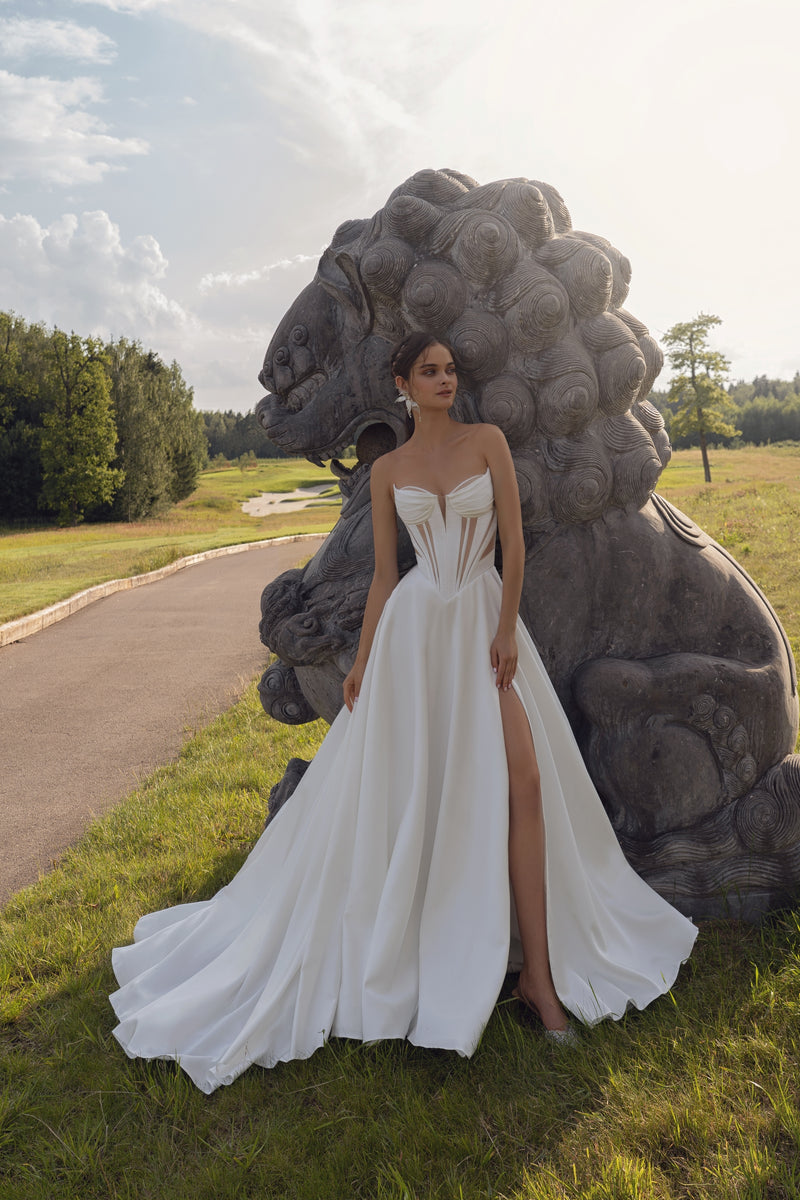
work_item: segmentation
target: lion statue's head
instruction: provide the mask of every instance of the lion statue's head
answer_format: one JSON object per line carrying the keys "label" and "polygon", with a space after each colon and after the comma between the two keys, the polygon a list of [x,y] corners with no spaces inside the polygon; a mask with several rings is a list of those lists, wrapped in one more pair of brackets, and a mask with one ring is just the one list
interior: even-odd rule
{"label": "lion statue's head", "polygon": [[[623,309],[631,274],[629,261],[604,238],[574,230],[561,195],[549,184],[520,178],[478,185],[472,178],[450,170],[422,170],[400,185],[372,218],[343,223],[320,260],[316,276],[287,312],[268,348],[260,378],[269,393],[257,406],[258,417],[274,442],[317,463],[333,458],[362,437],[372,457],[407,438],[405,415],[398,404],[389,366],[391,346],[411,329],[428,329],[452,344],[459,365],[458,419],[496,423],[505,433],[515,461],[526,530],[541,533],[560,524],[594,520],[610,506],[643,505],[671,454],[661,416],[645,399],[664,361],[659,348],[642,323]],[[347,492],[353,487],[343,468],[335,464]]]}

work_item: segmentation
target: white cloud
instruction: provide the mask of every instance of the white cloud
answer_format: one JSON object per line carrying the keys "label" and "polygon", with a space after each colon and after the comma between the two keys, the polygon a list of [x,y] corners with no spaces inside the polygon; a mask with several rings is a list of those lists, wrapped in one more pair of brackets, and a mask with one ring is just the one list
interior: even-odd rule
{"label": "white cloud", "polygon": [[114,166],[114,160],[148,152],[147,143],[138,138],[119,138],[112,135],[98,117],[88,111],[88,106],[103,101],[103,90],[99,81],[85,76],[64,81],[43,77],[23,77],[0,69],[0,102],[4,115],[0,137],[0,179],[31,178],[64,185],[99,182]]}
{"label": "white cloud", "polygon": [[136,236],[128,245],[123,244],[119,229],[104,210],[75,215],[67,212],[48,226],[41,226],[34,216],[19,214],[11,218],[0,217],[0,307],[13,308],[26,318],[42,320],[87,334],[143,336],[159,331],[171,333],[189,328],[192,319],[176,301],[169,299],[159,284],[169,265],[153,235]]}
{"label": "white cloud", "polygon": [[239,288],[255,282],[264,282],[276,271],[289,269],[296,266],[318,261],[324,249],[322,246],[316,254],[297,254],[290,258],[282,258],[272,263],[250,271],[237,273],[229,272],[208,273],[202,277],[198,286],[201,293],[207,293],[217,288]]}
{"label": "white cloud", "polygon": [[134,15],[159,8],[167,8],[173,0],[74,0],[75,3],[92,5],[102,7],[118,13]]}
{"label": "white cloud", "polygon": [[72,21],[12,17],[0,19],[0,43],[5,58],[20,60],[36,55],[45,55],[107,65],[116,57],[116,46],[112,39],[94,27],[84,27]]}
{"label": "white cloud", "polygon": [[426,137],[427,100],[433,87],[443,85],[465,55],[495,30],[483,5],[454,0],[405,0],[399,17],[396,7],[367,0],[297,0],[291,6],[276,0],[96,0],[117,13],[141,14],[152,10],[240,53],[243,74],[274,105],[280,121],[279,140],[298,162],[313,163],[318,171],[357,169],[370,182],[380,177],[401,146],[420,145]]}

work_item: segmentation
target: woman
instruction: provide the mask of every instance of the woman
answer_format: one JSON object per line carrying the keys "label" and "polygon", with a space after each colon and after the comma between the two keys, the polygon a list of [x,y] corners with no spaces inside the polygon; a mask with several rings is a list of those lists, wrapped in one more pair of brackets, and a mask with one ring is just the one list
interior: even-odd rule
{"label": "woman", "polygon": [[[231,1081],[248,1066],[308,1056],[331,1035],[373,1040],[392,1036],[471,1055],[499,994],[512,952],[510,883],[523,957],[517,995],[539,1014],[549,1035],[563,1041],[573,1036],[563,1008],[589,1023],[645,1005],[670,987],[696,936],[696,929],[645,884],[625,862],[537,652],[517,616],[524,560],[519,501],[511,456],[501,432],[491,425],[461,425],[450,417],[457,382],[452,350],[428,334],[414,333],[397,347],[391,369],[415,426],[409,441],[374,464],[371,477],[375,564],[356,661],[344,684],[345,704],[289,803],[265,832],[237,876],[210,901],[182,905],[141,918],[132,946],[113,952],[120,989],[110,998],[121,1021],[114,1033],[131,1056],[175,1058],[204,1092]],[[398,582],[396,515],[409,527],[418,565]],[[503,584],[493,567],[496,532],[503,549]]]}

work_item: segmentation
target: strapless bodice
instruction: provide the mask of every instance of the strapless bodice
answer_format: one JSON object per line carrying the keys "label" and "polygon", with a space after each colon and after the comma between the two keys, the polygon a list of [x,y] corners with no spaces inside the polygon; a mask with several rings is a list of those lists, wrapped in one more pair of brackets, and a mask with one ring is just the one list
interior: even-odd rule
{"label": "strapless bodice", "polygon": [[443,497],[415,485],[394,486],[396,510],[407,528],[415,551],[418,567],[428,580],[446,597],[450,597],[494,566],[494,551],[496,535],[496,518],[491,474],[488,468],[483,474],[467,478]]}

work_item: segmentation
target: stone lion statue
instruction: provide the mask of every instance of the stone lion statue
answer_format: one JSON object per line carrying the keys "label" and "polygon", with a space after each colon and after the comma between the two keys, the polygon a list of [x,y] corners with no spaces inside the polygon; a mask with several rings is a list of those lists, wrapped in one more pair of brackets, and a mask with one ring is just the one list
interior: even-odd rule
{"label": "stone lion statue", "polygon": [[[277,657],[260,684],[265,711],[284,722],[332,719],[341,704],[341,683],[354,658],[373,561],[368,480],[371,462],[409,435],[389,370],[390,347],[411,328],[432,330],[453,345],[460,368],[456,413],[460,420],[496,422],[511,446],[520,489],[526,545],[526,567],[521,612],[563,703],[623,849],[644,878],[682,911],[697,916],[731,913],[751,918],[790,899],[800,877],[800,757],[792,755],[798,726],[797,669],[786,637],[768,600],[730,555],[653,490],[671,451],[660,414],[646,399],[663,362],[661,351],[643,324],[623,308],[631,275],[630,262],[603,237],[574,230],[565,203],[553,186],[519,177],[481,185],[454,170],[424,170],[402,183],[371,219],[349,221],[338,228],[313,280],[288,310],[268,348],[260,378],[268,392],[256,408],[272,441],[319,464],[331,458],[343,496],[341,517],[325,544],[304,569],[288,572],[266,588],[262,600],[261,638]],[[293,759],[270,802],[271,813],[287,798],[306,764]],[[400,572],[414,563],[410,543],[401,528]],[[355,443],[358,465],[347,471],[336,458]]]}

